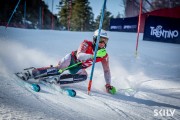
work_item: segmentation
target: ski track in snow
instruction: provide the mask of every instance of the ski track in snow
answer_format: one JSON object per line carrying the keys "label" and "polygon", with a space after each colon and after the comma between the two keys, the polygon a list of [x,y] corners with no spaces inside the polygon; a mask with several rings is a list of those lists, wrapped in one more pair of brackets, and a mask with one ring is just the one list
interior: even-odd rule
{"label": "ski track in snow", "polygon": [[[51,64],[56,65],[59,59],[76,48],[83,39],[91,39],[92,35],[92,32],[76,32],[37,30],[30,30],[11,28],[5,29],[0,26],[0,67],[1,65],[0,74],[0,119],[6,120],[13,119],[20,119],[35,120],[46,119],[44,120],[66,119],[70,120],[77,119],[87,119],[119,120],[124,119],[131,120],[138,119],[136,120],[145,119],[172,119],[176,120],[180,119],[180,75],[179,77],[180,68],[179,64],[180,56],[171,53],[171,49],[178,51],[180,50],[180,46],[171,44],[148,42],[140,41],[140,50],[141,52],[137,59],[134,59],[132,47],[134,49],[135,42],[132,41],[132,37],[136,38],[136,34],[130,33],[109,32],[112,40],[108,44],[107,50],[110,56],[110,64],[112,75],[112,84],[117,87],[118,93],[115,95],[110,95],[105,92],[104,85],[103,74],[101,66],[97,63],[95,70],[91,95],[87,95],[87,88],[88,80],[84,82],[72,85],[68,85],[72,88],[75,89],[77,93],[77,97],[73,98],[63,95],[52,89],[40,84],[42,89],[41,92],[37,93],[31,90],[26,87],[22,87],[22,83],[12,73],[22,70],[24,68],[33,66],[36,67],[47,66]],[[162,110],[160,109],[176,109],[174,116],[154,116],[154,109]],[[125,94],[123,91],[130,87],[136,90],[133,94]],[[166,48],[167,51],[161,51],[157,48],[162,44],[164,45],[161,49]],[[62,40],[66,40],[66,44],[62,45],[61,46]],[[90,73],[91,68],[86,70]],[[117,50],[119,51],[119,54],[115,54]],[[120,40],[124,38],[124,42]],[[119,43],[121,47],[117,46]],[[109,49],[111,45],[113,48]]]}

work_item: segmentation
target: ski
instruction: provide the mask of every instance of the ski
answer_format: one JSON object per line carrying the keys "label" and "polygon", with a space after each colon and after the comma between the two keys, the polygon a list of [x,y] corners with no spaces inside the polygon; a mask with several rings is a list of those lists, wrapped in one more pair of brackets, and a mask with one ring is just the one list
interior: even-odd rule
{"label": "ski", "polygon": [[63,88],[58,84],[54,84],[56,83],[52,82],[53,80],[58,78],[60,76],[58,75],[57,75],[45,77],[35,80],[36,82],[36,83],[29,80],[26,80],[22,73],[23,72],[18,72],[20,73],[15,73],[15,75],[19,78],[21,82],[19,82],[20,86],[26,87],[27,88],[36,92],[40,92],[41,89],[40,84],[42,84],[51,88],[52,89],[53,89],[64,95],[70,96],[71,97],[75,97],[76,95],[76,91],[72,89],[68,88]]}

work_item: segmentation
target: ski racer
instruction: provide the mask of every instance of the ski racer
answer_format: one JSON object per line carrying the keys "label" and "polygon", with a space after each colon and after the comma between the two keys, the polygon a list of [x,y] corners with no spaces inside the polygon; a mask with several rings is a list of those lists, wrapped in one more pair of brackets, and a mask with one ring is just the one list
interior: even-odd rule
{"label": "ski racer", "polygon": [[[72,52],[73,53],[68,54],[59,62],[58,67],[60,69],[67,67],[74,64],[78,62],[82,62],[82,64],[78,65],[78,66],[68,70],[71,72],[69,73],[73,74],[84,75],[87,80],[87,73],[85,69],[91,66],[93,61],[94,54],[95,48],[96,43],[98,34],[98,30],[97,29],[94,33],[93,37],[93,41],[84,40],[80,45],[78,49],[77,50]],[[106,31],[105,30],[101,30],[99,44],[97,53],[96,57],[96,62],[101,62],[103,67],[105,80],[106,84],[105,86],[107,91],[109,91],[114,86],[111,86],[111,75],[109,65],[109,57],[107,53],[106,54],[106,49],[109,38]]]}
{"label": "ski racer", "polygon": [[[87,73],[85,69],[91,66],[93,62],[95,48],[98,34],[98,30],[97,29],[94,33],[93,37],[93,41],[85,40],[80,44],[79,48],[75,51],[73,51],[65,56],[60,62],[59,60],[58,66],[54,67],[38,68],[33,70],[32,72],[32,76],[36,78],[38,76],[45,73],[45,72],[49,72],[49,75],[58,74],[59,70],[63,69],[78,63],[81,63],[69,69],[70,74],[66,74],[60,75],[59,79],[57,82],[61,84],[65,84],[74,83],[86,80],[87,78]],[[111,75],[109,65],[109,57],[106,51],[106,49],[109,38],[106,31],[102,29],[100,35],[100,37],[98,49],[96,56],[96,62],[101,62],[103,67],[104,72],[104,76],[106,84],[105,87],[107,92],[111,93],[114,91],[110,91],[115,89],[116,88],[111,85]]]}

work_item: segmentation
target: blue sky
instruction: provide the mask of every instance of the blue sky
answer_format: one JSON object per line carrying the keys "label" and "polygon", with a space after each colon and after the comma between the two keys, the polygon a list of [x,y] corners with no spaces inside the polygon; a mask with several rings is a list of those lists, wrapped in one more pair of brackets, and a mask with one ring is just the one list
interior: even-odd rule
{"label": "blue sky", "polygon": [[[122,0],[107,0],[107,2],[106,7],[107,5],[107,10],[111,12],[114,17],[116,17],[118,13],[118,12],[123,15],[124,15],[124,9]],[[89,0],[90,4],[90,5],[92,8],[94,14],[94,18],[96,18],[100,13],[104,0]],[[57,13],[59,11],[56,9],[56,5],[58,5],[59,1],[60,0],[54,0],[54,6],[53,13]],[[50,10],[52,10],[52,0],[44,0],[48,5]]]}
{"label": "blue sky", "polygon": [[[107,5],[106,3],[107,10],[111,12],[113,16],[114,15],[116,17],[119,11],[120,14],[124,14],[124,9],[123,5],[122,0],[107,0]],[[89,0],[90,4],[91,8],[92,7],[94,15],[95,15],[95,19],[96,17],[96,16],[100,14],[101,9],[103,5],[104,0]]]}

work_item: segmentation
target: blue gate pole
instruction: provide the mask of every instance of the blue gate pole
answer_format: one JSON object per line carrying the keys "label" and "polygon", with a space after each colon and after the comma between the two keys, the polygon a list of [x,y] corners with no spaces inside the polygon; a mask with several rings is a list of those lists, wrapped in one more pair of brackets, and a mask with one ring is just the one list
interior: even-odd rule
{"label": "blue gate pole", "polygon": [[6,23],[6,28],[7,28],[14,14],[15,13],[18,6],[21,0],[19,0],[16,6],[15,5],[15,10],[14,8],[13,12],[10,17],[7,24]]}
{"label": "blue gate pole", "polygon": [[25,0],[24,7],[24,25],[26,29],[26,0]]}
{"label": "blue gate pole", "polygon": [[92,82],[94,70],[96,59],[96,55],[98,48],[100,36],[101,31],[104,17],[104,13],[106,5],[106,1],[108,0],[104,0],[104,3],[102,9],[100,21],[98,33],[97,42],[96,40],[96,45],[95,49],[93,62],[91,71],[90,78],[88,86],[88,93],[87,91],[88,95],[90,94]]}

